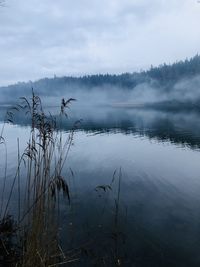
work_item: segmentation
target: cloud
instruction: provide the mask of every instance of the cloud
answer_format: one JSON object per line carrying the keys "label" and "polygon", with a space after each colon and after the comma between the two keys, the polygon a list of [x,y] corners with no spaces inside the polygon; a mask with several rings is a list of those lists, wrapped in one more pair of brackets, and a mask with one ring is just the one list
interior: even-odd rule
{"label": "cloud", "polygon": [[137,70],[148,67],[152,64],[156,65],[165,62],[171,62],[191,56],[197,53],[200,46],[200,30],[198,26],[200,21],[200,7],[195,0],[154,0],[150,1],[142,0],[92,0],[57,0],[7,0],[5,7],[0,9],[0,84],[2,85],[24,80],[37,79],[44,76],[63,75],[76,75],[103,72],[117,73]]}

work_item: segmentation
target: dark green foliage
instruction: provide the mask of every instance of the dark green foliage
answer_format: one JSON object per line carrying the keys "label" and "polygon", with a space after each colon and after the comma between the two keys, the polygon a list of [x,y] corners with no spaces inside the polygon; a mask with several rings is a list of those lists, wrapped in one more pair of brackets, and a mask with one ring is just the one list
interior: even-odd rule
{"label": "dark green foliage", "polygon": [[0,221],[0,267],[4,267],[8,266],[9,267],[16,266],[16,262],[17,262],[19,257],[18,248],[14,241],[14,239],[16,231],[16,225],[12,216],[8,215]]}
{"label": "dark green foliage", "polygon": [[143,72],[143,74],[148,76],[153,79],[155,79],[161,83],[163,84],[167,84],[170,82],[175,82],[183,78],[188,78],[200,74],[200,56],[198,54],[189,60],[187,59],[184,61],[180,61],[170,65],[165,64],[161,65],[158,67],[151,67],[151,69],[145,72]]}

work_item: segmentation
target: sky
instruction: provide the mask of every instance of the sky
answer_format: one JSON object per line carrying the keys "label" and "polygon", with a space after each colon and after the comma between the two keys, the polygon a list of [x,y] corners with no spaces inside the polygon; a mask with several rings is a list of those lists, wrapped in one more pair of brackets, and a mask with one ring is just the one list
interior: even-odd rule
{"label": "sky", "polygon": [[194,0],[71,0],[6,0],[0,8],[0,85],[6,85],[22,81],[36,80],[44,77],[63,76],[71,75],[78,76],[86,74],[134,72],[164,63],[169,63],[191,57],[198,53],[200,49],[200,3]]}

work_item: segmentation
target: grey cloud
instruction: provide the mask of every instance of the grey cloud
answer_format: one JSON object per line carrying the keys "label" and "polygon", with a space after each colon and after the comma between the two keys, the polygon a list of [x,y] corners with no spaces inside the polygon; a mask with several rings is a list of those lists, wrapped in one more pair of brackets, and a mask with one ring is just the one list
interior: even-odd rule
{"label": "grey cloud", "polygon": [[73,75],[106,72],[116,73],[135,70],[148,67],[152,64],[156,65],[165,61],[170,62],[197,54],[200,44],[200,29],[196,26],[200,21],[200,5],[190,0],[154,0],[150,1],[142,0],[100,0],[75,0],[61,0],[57,1],[49,0],[6,0],[6,7],[0,9],[0,84],[6,84],[15,82],[19,80],[33,80],[44,76],[61,75]]}

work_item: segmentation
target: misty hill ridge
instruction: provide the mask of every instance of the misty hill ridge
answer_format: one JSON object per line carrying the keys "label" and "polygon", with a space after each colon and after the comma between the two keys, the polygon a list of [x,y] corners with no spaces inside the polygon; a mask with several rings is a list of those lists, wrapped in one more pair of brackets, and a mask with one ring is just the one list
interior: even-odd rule
{"label": "misty hill ridge", "polygon": [[101,87],[105,87],[107,90],[111,90],[112,87],[115,88],[134,90],[135,87],[141,84],[148,84],[155,88],[159,88],[166,91],[174,86],[175,84],[184,79],[190,79],[193,77],[200,75],[200,57],[197,53],[197,55],[190,59],[186,59],[185,61],[180,61],[170,65],[164,64],[157,67],[151,67],[149,70],[145,71],[130,73],[125,73],[118,75],[103,74],[83,76],[84,77],[62,77],[46,78],[33,82],[23,83],[25,82],[20,82],[16,84],[8,86],[1,87],[0,90],[1,95],[10,97],[14,95],[18,96],[27,95],[28,91],[30,94],[30,89],[33,87],[35,91],[41,95],[49,95],[53,96],[62,94],[67,92],[68,88],[71,90],[75,90],[76,88],[89,89]]}

